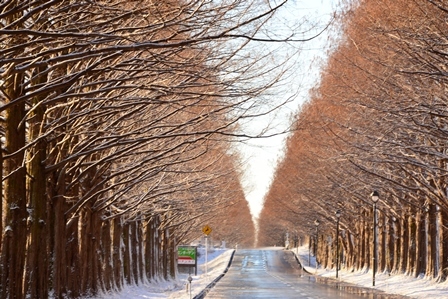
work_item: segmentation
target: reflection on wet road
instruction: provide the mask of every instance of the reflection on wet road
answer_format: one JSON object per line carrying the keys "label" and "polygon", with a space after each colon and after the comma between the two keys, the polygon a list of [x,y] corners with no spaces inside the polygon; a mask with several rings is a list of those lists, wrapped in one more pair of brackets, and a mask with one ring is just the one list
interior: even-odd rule
{"label": "reflection on wet road", "polygon": [[235,254],[231,267],[225,275],[210,291],[206,296],[207,299],[212,298],[244,299],[277,298],[331,299],[339,298],[344,299],[381,299],[404,298],[402,297],[371,293],[372,292],[365,293],[364,289],[357,289],[357,293],[346,287],[341,288],[334,284],[328,283],[320,283],[316,282],[315,278],[305,273],[297,263],[292,252],[279,249],[256,249],[252,250],[238,250]]}

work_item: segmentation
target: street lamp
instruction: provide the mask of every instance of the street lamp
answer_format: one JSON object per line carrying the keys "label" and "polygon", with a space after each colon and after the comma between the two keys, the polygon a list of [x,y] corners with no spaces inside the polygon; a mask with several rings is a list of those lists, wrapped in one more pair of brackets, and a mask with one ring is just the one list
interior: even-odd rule
{"label": "street lamp", "polygon": [[377,261],[378,257],[377,246],[377,216],[376,205],[379,199],[379,194],[376,190],[371,193],[371,197],[373,204],[373,274],[372,285],[375,286],[375,276],[377,268]]}
{"label": "street lamp", "polygon": [[336,214],[337,221],[336,234],[336,278],[338,278],[339,259],[339,220],[341,215],[341,211],[339,210],[337,210],[335,214]]}
{"label": "street lamp", "polygon": [[314,223],[316,227],[316,248],[315,255],[316,265],[316,269],[317,271],[318,261],[318,257],[317,259],[318,251],[318,228],[320,223],[318,219],[317,218],[314,222]]}

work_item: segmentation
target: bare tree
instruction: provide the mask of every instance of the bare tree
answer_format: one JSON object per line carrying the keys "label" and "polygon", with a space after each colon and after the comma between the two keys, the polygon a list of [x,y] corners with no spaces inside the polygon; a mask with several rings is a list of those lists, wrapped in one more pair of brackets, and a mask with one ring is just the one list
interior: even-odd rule
{"label": "bare tree", "polygon": [[[328,226],[334,226],[335,220],[332,211],[339,209],[346,211],[341,219],[346,236],[342,241],[344,250],[352,256],[349,265],[359,268],[372,266],[372,231],[368,229],[372,218],[372,204],[367,196],[374,188],[380,191],[379,219],[382,229],[379,238],[379,266],[382,271],[403,272],[416,276],[422,274],[444,280],[446,264],[441,262],[448,249],[440,241],[446,238],[446,151],[445,96],[443,92],[445,84],[445,57],[439,46],[445,43],[445,30],[438,25],[447,14],[444,5],[437,1],[379,1],[361,1],[344,19],[343,36],[338,48],[332,54],[322,76],[322,80],[312,95],[312,99],[299,114],[296,132],[288,144],[288,154],[278,171],[268,201],[287,195],[287,188],[296,190],[297,206],[310,203],[311,212],[303,219],[298,220],[304,232],[311,230],[313,217],[324,219]],[[276,184],[284,184],[286,177],[295,179],[286,187],[279,188]],[[329,227],[324,234],[332,234],[335,229]],[[293,213],[299,212],[292,206]]]}
{"label": "bare tree", "polygon": [[51,291],[58,297],[76,297],[121,287],[125,283],[140,282],[145,274],[149,278],[174,275],[174,249],[177,243],[197,237],[188,228],[206,222],[215,215],[222,217],[222,207],[241,207],[245,212],[233,214],[236,222],[223,229],[222,236],[229,236],[228,230],[248,228],[231,242],[247,241],[253,232],[252,222],[240,220],[249,216],[243,201],[235,164],[229,162],[229,144],[239,137],[249,137],[237,130],[239,122],[269,113],[288,99],[264,108],[267,103],[263,96],[278,84],[286,73],[289,57],[274,65],[268,63],[276,54],[268,50],[257,56],[253,50],[264,43],[303,41],[313,36],[297,39],[295,31],[283,38],[271,38],[265,30],[272,16],[286,4],[286,0],[274,4],[263,1],[158,1],[32,1],[7,0],[0,4],[0,112],[5,120],[2,124],[5,140],[2,162],[3,189],[1,255],[1,298],[48,297]]}

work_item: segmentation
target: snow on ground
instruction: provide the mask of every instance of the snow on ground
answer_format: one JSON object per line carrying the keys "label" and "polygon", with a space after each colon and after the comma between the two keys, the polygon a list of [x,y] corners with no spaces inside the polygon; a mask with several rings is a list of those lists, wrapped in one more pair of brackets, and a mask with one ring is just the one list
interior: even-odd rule
{"label": "snow on ground", "polygon": [[[403,295],[418,299],[422,298],[429,299],[439,299],[448,298],[448,282],[440,283],[436,283],[434,279],[424,278],[415,278],[402,274],[377,273],[375,276],[375,288],[383,291],[386,293]],[[336,273],[335,269],[328,269],[320,268],[316,269],[316,265],[314,257],[309,255],[308,246],[302,246],[302,247],[291,249],[298,257],[302,264],[309,273],[316,274],[320,276],[336,279]],[[365,287],[372,288],[373,271],[360,271],[352,272],[346,269],[340,269],[338,272],[338,279],[345,282],[359,285]]]}
{"label": "snow on ground", "polygon": [[[193,275],[191,295],[186,289],[188,274],[179,274],[177,279],[167,281],[161,280],[149,282],[139,285],[131,285],[126,286],[118,293],[103,294],[94,298],[101,299],[138,299],[145,298],[158,299],[162,298],[175,299],[188,299],[192,298],[198,294],[210,283],[224,271],[228,264],[233,250],[225,249],[213,249],[208,253],[207,274],[205,272],[205,251],[200,247],[201,253],[198,259],[198,276]],[[377,273],[375,281],[376,288],[387,293],[404,295],[414,298],[419,299],[423,298],[428,299],[448,299],[448,282],[442,283],[436,283],[433,279],[421,278],[413,278],[409,276],[396,274]],[[298,257],[305,269],[310,273],[329,278],[335,278],[335,269],[316,268],[315,260],[313,256],[309,258],[308,246],[302,246],[302,247],[291,249]],[[361,271],[353,272],[341,269],[338,274],[340,281],[360,285],[360,286],[372,288],[372,271]]]}
{"label": "snow on ground", "polygon": [[179,273],[176,279],[167,281],[163,280],[153,281],[137,285],[127,285],[118,293],[112,293],[102,294],[93,298],[100,299],[137,299],[146,298],[157,299],[161,298],[178,299],[188,299],[192,298],[201,292],[210,283],[218,276],[223,273],[229,262],[233,250],[227,249],[217,249],[213,248],[208,250],[207,259],[208,262],[205,268],[205,248],[198,248],[198,266],[197,276],[194,275],[194,269],[192,269],[191,295],[187,290],[188,274]]}

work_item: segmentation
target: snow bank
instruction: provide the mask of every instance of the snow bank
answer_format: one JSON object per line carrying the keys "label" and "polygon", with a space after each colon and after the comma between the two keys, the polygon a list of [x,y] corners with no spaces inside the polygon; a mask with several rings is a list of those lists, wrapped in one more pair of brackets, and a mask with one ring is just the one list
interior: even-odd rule
{"label": "snow bank", "polygon": [[[338,280],[358,285],[365,287],[378,289],[390,294],[396,294],[403,295],[418,299],[422,298],[429,299],[439,299],[448,298],[448,282],[438,283],[433,279],[423,278],[415,278],[402,274],[377,273],[375,276],[375,287],[372,286],[372,281],[373,275],[372,271],[360,271],[352,272],[341,268],[338,272]],[[316,268],[315,258],[311,255],[309,260],[308,246],[302,246],[302,247],[291,249],[298,257],[305,269],[310,273],[325,277],[336,279],[336,273],[335,269],[330,269]]]}
{"label": "snow bank", "polygon": [[[127,285],[119,292],[102,294],[93,298],[102,299],[122,299],[147,298],[156,299],[160,298],[181,299],[190,299],[190,293],[187,289],[187,282],[188,274],[180,273],[175,280],[161,280],[153,281],[137,285]],[[218,276],[223,273],[228,264],[233,251],[228,249],[210,249],[207,256],[207,273],[205,273],[205,248],[198,248],[198,265],[198,276],[192,275],[191,292],[191,298],[200,293],[211,282]]]}

